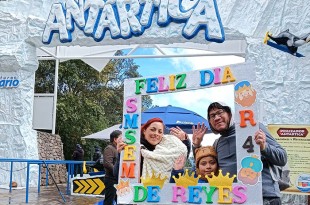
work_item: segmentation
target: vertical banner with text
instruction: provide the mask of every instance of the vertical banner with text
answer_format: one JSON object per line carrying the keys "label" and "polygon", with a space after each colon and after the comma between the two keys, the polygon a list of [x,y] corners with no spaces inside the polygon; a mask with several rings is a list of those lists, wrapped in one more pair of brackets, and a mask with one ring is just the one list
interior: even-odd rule
{"label": "vertical banner with text", "polygon": [[293,192],[299,193],[301,192],[310,194],[310,141],[310,125],[288,125],[272,124],[267,126],[273,137],[286,149],[288,156],[288,168],[290,171],[290,177],[292,185],[293,186],[284,191],[295,193]]}

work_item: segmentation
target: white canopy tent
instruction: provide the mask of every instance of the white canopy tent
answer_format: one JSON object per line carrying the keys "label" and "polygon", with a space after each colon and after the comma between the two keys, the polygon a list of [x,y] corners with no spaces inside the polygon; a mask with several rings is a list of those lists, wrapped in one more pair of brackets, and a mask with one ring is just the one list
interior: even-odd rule
{"label": "white canopy tent", "polygon": [[[244,57],[245,55],[246,44],[245,40],[227,40],[222,43],[214,43],[208,42],[205,44],[194,43],[190,42],[182,43],[176,43],[165,45],[154,44],[142,45],[122,45],[94,46],[90,47],[82,46],[71,46],[43,47],[37,48],[37,56],[39,60],[58,60],[61,62],[71,59],[80,59],[94,68],[100,72],[111,59],[124,58],[160,58],[183,57],[215,56],[225,56],[234,55]],[[199,54],[185,54],[175,53],[164,51],[167,49],[172,49],[174,48],[193,49],[203,51]],[[158,50],[157,54],[147,55],[135,55],[135,51],[140,48],[152,48]],[[130,51],[123,56],[115,56],[116,51],[127,49]],[[210,52],[203,52],[208,51]]]}
{"label": "white canopy tent", "polygon": [[82,137],[81,139],[92,139],[109,140],[110,138],[110,133],[114,131],[115,130],[120,130],[121,132],[121,124],[117,124],[115,125],[110,127],[95,133]]}

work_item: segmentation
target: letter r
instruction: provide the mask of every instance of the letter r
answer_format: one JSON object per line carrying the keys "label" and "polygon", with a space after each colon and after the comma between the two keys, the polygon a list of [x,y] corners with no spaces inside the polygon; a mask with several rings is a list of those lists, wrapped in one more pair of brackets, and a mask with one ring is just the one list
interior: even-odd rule
{"label": "letter r", "polygon": [[240,127],[244,127],[248,126],[246,124],[246,120],[250,121],[250,123],[253,127],[254,125],[255,127],[256,123],[254,119],[254,114],[252,110],[241,110],[240,112],[239,110],[240,118]]}

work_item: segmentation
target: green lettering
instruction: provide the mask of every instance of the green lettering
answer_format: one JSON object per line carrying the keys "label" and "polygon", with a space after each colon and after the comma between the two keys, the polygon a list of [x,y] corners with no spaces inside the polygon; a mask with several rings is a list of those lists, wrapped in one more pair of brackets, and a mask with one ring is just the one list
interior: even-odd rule
{"label": "green lettering", "polygon": [[176,79],[178,82],[176,88],[177,89],[181,89],[186,88],[187,84],[184,82],[186,77],[186,74],[178,74],[177,76],[176,74]]}
{"label": "green lettering", "polygon": [[136,142],[136,138],[132,135],[130,134],[136,134],[136,131],[134,130],[127,130],[125,133],[125,135],[126,139],[130,140],[125,142],[128,144],[134,144]]}
{"label": "green lettering", "polygon": [[208,193],[207,188],[206,186],[202,186],[203,191],[206,193],[207,198],[206,203],[213,204],[212,197],[216,189],[216,187],[212,186],[209,187],[210,189]]}
{"label": "green lettering", "polygon": [[[133,201],[136,202],[142,202],[146,200],[147,196],[147,192],[146,188],[145,188],[142,186],[134,186],[134,197]],[[141,189],[143,192],[142,198],[140,200],[139,197],[139,193]]]}

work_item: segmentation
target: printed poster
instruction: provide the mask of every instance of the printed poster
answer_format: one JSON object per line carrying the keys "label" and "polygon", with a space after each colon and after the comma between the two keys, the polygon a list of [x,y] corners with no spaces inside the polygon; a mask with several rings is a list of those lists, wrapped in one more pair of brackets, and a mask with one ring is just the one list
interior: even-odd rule
{"label": "printed poster", "polygon": [[285,190],[285,192],[306,193],[310,195],[310,133],[310,125],[286,125],[272,124],[267,126],[272,136],[286,149],[288,156],[288,167],[290,171],[290,176],[292,187]]}

